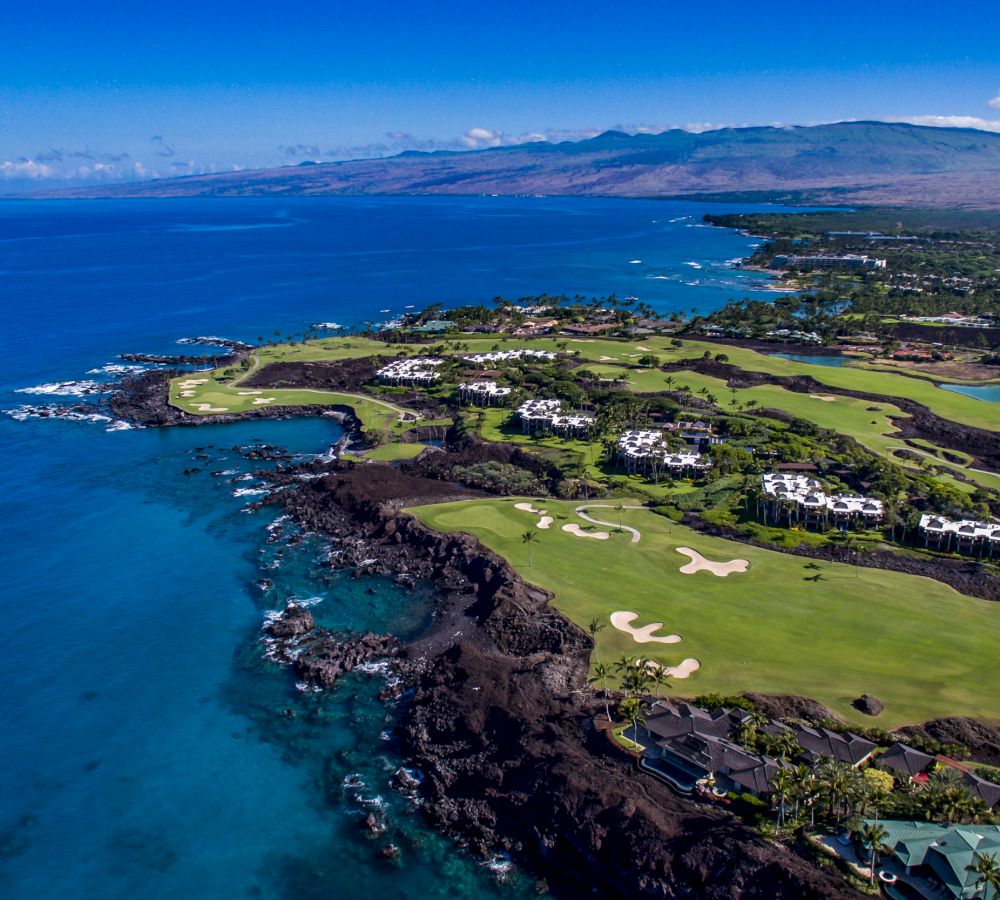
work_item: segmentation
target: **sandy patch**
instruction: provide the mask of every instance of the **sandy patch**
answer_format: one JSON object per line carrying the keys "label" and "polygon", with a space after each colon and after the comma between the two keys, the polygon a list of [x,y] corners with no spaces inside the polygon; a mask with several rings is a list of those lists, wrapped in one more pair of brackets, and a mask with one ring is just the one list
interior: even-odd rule
{"label": "sandy patch", "polygon": [[180,390],[180,396],[186,398],[194,397],[196,395],[196,391],[192,390]]}
{"label": "sandy patch", "polygon": [[514,505],[515,509],[526,512],[542,516],[546,513],[546,509],[538,509],[528,502],[521,502]]}
{"label": "sandy patch", "polygon": [[561,526],[563,531],[578,537],[590,538],[600,540],[607,540],[611,537],[609,533],[604,531],[590,532],[583,530],[577,523],[572,523]]}
{"label": "sandy patch", "polygon": [[242,391],[236,392],[241,396],[248,396],[259,395],[263,393],[262,391],[258,390],[248,390],[246,391]]}
{"label": "sandy patch", "polygon": [[599,361],[613,361],[611,362],[617,361],[616,357],[602,355],[599,357]]}
{"label": "sandy patch", "polygon": [[636,349],[640,351],[651,352],[652,348],[641,346],[637,346]]}
{"label": "sandy patch", "polygon": [[724,577],[734,573],[741,573],[746,572],[749,566],[749,561],[742,559],[736,559],[725,562],[719,562],[708,560],[698,552],[686,547],[676,547],[677,552],[690,557],[691,561],[680,568],[681,574],[690,575],[700,571],[708,571],[717,576]]}
{"label": "sandy patch", "polygon": [[278,398],[270,397],[257,397],[251,402],[255,405],[267,404],[268,403],[275,402]]}
{"label": "sandy patch", "polygon": [[653,633],[663,628],[663,623],[658,622],[639,628],[632,627],[631,622],[640,617],[638,613],[627,611],[615,611],[610,616],[610,621],[613,627],[632,636],[633,640],[637,643],[647,643],[651,642],[669,644],[681,642],[681,636],[674,634],[655,637]]}
{"label": "sandy patch", "polygon": [[193,406],[201,412],[216,413],[224,413],[229,412],[227,408],[213,406],[209,403],[198,403]]}
{"label": "sandy patch", "polygon": [[662,669],[669,677],[677,679],[686,679],[694,672],[700,669],[700,661],[694,658],[685,658],[677,666],[661,666],[656,662],[651,660],[647,662],[647,668],[656,669]]}
{"label": "sandy patch", "polygon": [[540,529],[549,529],[551,525],[554,520],[552,516],[545,515],[540,518],[536,526]]}
{"label": "sandy patch", "polygon": [[809,398],[820,400],[826,402],[833,402],[837,400],[836,396],[816,394],[809,394]]}
{"label": "sandy patch", "polygon": [[187,379],[179,383],[179,387],[189,389],[208,382],[208,379]]}

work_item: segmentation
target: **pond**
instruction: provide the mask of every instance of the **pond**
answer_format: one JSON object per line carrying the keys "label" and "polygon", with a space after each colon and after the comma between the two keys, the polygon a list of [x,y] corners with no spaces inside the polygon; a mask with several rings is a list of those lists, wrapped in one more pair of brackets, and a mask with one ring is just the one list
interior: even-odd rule
{"label": "pond", "polygon": [[769,355],[783,358],[806,364],[835,367],[844,366],[851,358],[839,355],[806,355],[787,353],[774,353]]}
{"label": "pond", "polygon": [[955,392],[983,401],[995,403],[1000,403],[1000,384],[973,385],[955,384],[940,384],[943,389]]}

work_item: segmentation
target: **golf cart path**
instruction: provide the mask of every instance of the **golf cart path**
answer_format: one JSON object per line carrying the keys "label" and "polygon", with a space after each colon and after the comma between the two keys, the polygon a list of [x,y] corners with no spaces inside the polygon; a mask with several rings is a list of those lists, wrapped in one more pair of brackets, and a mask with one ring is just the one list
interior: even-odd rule
{"label": "golf cart path", "polygon": [[[576,508],[575,513],[589,523],[615,529],[621,528],[621,530],[631,533],[631,543],[638,543],[641,538],[641,534],[636,528],[615,523],[601,520],[594,518],[584,512],[584,510],[597,508],[604,509],[616,509],[616,506],[608,504],[586,504]],[[644,507],[624,506],[623,509],[640,509]]]}

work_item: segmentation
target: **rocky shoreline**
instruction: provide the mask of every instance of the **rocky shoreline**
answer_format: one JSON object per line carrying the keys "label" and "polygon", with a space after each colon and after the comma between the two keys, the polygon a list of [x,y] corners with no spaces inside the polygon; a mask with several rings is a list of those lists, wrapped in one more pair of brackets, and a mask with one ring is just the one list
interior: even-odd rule
{"label": "rocky shoreline", "polygon": [[[436,450],[402,468],[384,464],[315,461],[268,472],[269,483],[283,488],[255,506],[278,505],[302,528],[334,538],[335,566],[390,577],[407,586],[423,580],[435,585],[438,603],[434,623],[421,637],[401,648],[389,635],[341,636],[316,629],[308,610],[290,609],[265,627],[277,653],[309,687],[322,688],[363,662],[389,656],[412,688],[401,727],[402,749],[423,775],[428,820],[472,851],[486,856],[502,849],[544,880],[555,895],[577,895],[585,891],[609,896],[795,898],[831,898],[855,895],[834,868],[817,867],[791,847],[765,840],[727,811],[677,796],[660,782],[637,770],[628,755],[614,748],[599,725],[603,709],[586,682],[591,639],[551,607],[549,594],[524,582],[508,564],[468,535],[432,533],[402,507],[481,495],[442,479]],[[167,404],[165,383],[172,373],[155,371],[132,379],[107,402],[117,416],[143,425],[197,424],[273,416],[329,414],[330,407],[269,408],[236,415],[189,416]],[[927,734],[974,733],[984,750],[1000,754],[1000,730],[963,720],[942,720],[918,726]],[[344,409],[345,425],[355,433],[359,423]]]}
{"label": "rocky shoreline", "polygon": [[[853,893],[835,872],[817,868],[786,847],[766,841],[727,812],[680,798],[616,752],[596,724],[601,707],[586,683],[591,639],[549,606],[549,594],[524,582],[506,562],[467,535],[434,533],[400,509],[407,504],[468,496],[444,482],[407,474],[387,465],[334,464],[328,476],[311,480],[272,498],[303,527],[334,535],[342,552],[337,564],[361,566],[364,572],[433,582],[441,604],[430,631],[404,648],[401,664],[415,686],[402,723],[403,751],[423,774],[427,818],[472,851],[487,855],[503,849],[544,880],[557,896],[593,892],[606,896],[804,898],[845,897]],[[277,478],[294,479],[288,469]]]}

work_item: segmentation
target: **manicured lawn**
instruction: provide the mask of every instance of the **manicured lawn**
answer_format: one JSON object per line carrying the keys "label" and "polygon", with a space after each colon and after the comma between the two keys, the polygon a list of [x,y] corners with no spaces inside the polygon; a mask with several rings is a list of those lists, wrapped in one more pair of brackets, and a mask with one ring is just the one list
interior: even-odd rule
{"label": "manicured lawn", "polygon": [[394,461],[414,458],[426,449],[427,445],[419,442],[409,443],[396,442],[381,445],[365,453],[364,458],[381,461]]}
{"label": "manicured lawn", "polygon": [[[579,502],[531,501],[556,517],[551,530],[540,531],[532,547],[533,566],[520,536],[535,528],[536,516],[514,509],[515,498],[425,506],[410,510],[435,529],[470,532],[510,561],[526,579],[553,592],[556,607],[582,628],[596,616],[607,626],[598,636],[597,657],[610,662],[624,653],[643,655],[674,666],[687,656],[699,659],[702,668],[685,681],[675,680],[673,694],[754,691],[801,694],[818,700],[851,721],[893,726],[943,715],[965,715],[995,720],[1000,717],[995,694],[1000,680],[1000,605],[968,597],[930,579],[805,559],[698,534],[646,510],[625,510],[622,521],[642,531],[641,542],[630,544],[628,534],[614,532],[607,541],[578,538],[560,530],[563,523],[585,524],[573,513]],[[640,613],[636,626],[664,622],[663,634],[678,633],[683,639],[677,644],[635,643],[630,635],[609,626],[610,613],[621,610]],[[685,576],[678,570],[689,560],[675,551],[678,546],[690,547],[712,560],[747,559],[750,571],[721,578],[705,571]],[[866,691],[885,703],[885,712],[874,720],[854,711],[849,702]],[[617,511],[591,510],[596,518],[616,521]]]}

